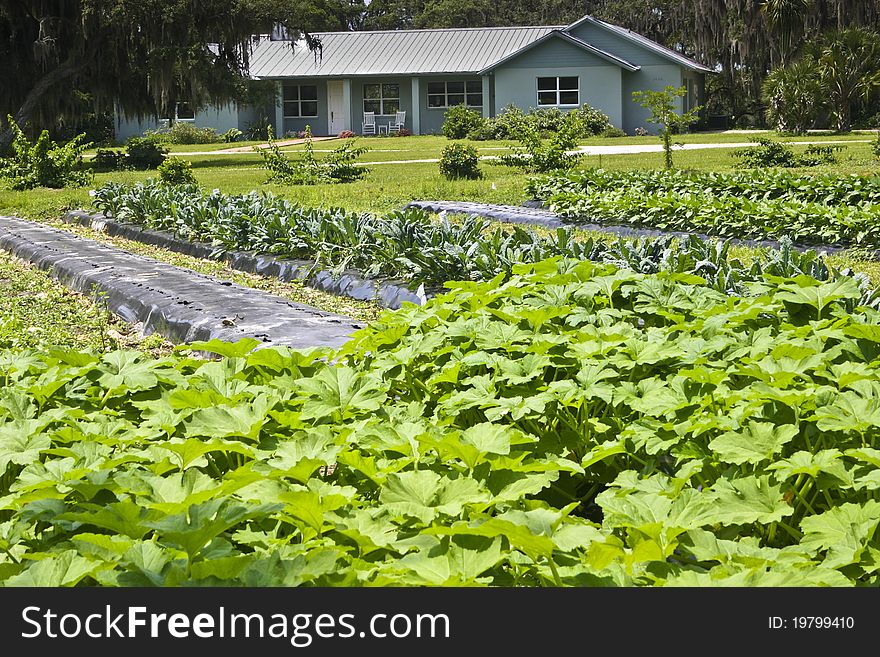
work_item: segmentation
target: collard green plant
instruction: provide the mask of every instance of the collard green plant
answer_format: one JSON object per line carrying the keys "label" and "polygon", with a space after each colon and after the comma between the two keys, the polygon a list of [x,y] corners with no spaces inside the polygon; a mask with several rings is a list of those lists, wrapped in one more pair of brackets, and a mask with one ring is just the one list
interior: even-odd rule
{"label": "collard green plant", "polygon": [[59,145],[51,139],[47,130],[42,130],[36,141],[32,144],[10,114],[7,118],[9,129],[13,132],[12,153],[10,157],[0,160],[0,177],[8,180],[14,190],[25,190],[38,187],[61,188],[88,184],[92,178],[92,172],[81,168],[82,164],[82,152],[93,144],[85,142],[85,134],[78,135],[63,145]]}
{"label": "collard green plant", "polygon": [[748,173],[638,172],[610,172],[599,169],[537,178],[528,184],[527,190],[551,209],[575,223],[584,221],[649,226],[665,230],[700,232],[721,237],[790,239],[805,244],[843,245],[879,249],[880,241],[875,228],[880,198],[880,179],[876,176],[824,176],[808,177],[763,170]]}
{"label": "collard green plant", "polygon": [[[510,275],[516,266],[556,256],[609,263],[641,273],[667,272],[700,274],[712,288],[728,293],[743,294],[746,283],[758,280],[766,273],[784,276],[807,274],[825,281],[852,276],[851,272],[839,272],[826,265],[823,257],[790,249],[790,242],[747,265],[728,256],[728,244],[691,236],[683,241],[673,238],[630,240],[620,238],[613,244],[580,236],[572,228],[561,228],[545,236],[520,227],[506,228],[481,217],[433,221],[426,212],[411,209],[379,217],[333,209],[303,208],[269,194],[225,195],[217,190],[207,193],[194,186],[170,186],[150,182],[127,186],[109,182],[95,192],[94,205],[114,218],[174,233],[186,239],[212,242],[218,255],[230,250],[246,250],[308,260],[336,271],[354,267],[366,274],[392,277],[435,290],[451,279],[481,281]],[[859,279],[865,303],[874,303],[875,295],[865,280]],[[618,174],[594,171],[597,180],[606,174],[610,181]],[[570,174],[570,182],[587,174]]]}

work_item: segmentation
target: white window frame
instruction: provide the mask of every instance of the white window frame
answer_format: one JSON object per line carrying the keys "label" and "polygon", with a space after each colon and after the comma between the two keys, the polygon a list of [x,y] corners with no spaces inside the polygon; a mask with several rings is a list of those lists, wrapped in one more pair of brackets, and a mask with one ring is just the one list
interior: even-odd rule
{"label": "white window frame", "polygon": [[[441,81],[428,81],[426,84],[426,103],[429,110],[435,109],[437,110],[446,109],[455,105],[450,105],[448,99],[450,95],[462,95],[465,101],[464,106],[470,108],[481,109],[484,103],[482,81],[466,80],[455,80]],[[448,84],[460,82],[464,85],[463,90],[460,94],[456,92],[450,93],[448,89]],[[444,89],[443,93],[432,93],[429,86],[434,84],[444,84]],[[468,102],[468,96],[476,95],[479,93],[481,101],[479,105],[472,104]],[[433,96],[438,97],[443,96],[443,105],[430,105],[430,99]],[[479,92],[473,91],[468,91],[468,84],[475,84],[479,85]]]}
{"label": "white window frame", "polygon": [[[375,116],[395,116],[397,111],[401,111],[401,84],[397,82],[371,82],[364,83],[362,91],[362,103],[364,112],[371,111],[366,109],[366,102],[379,102],[379,111],[375,111]],[[367,86],[379,86],[379,98],[367,98],[366,91]],[[397,96],[384,96],[384,86],[397,85]],[[396,101],[397,105],[397,110],[390,112],[385,111],[385,103],[388,101]]]}
{"label": "white window frame", "polygon": [[[580,76],[574,75],[564,75],[560,76],[536,76],[536,102],[538,108],[545,107],[576,107],[580,106]],[[577,92],[577,103],[561,103],[560,99],[562,92]],[[577,89],[567,88],[561,89],[560,87],[562,78],[573,78],[577,80]],[[539,80],[555,79],[555,89],[539,89]],[[555,93],[555,103],[549,104],[540,102],[540,94]]]}
{"label": "white window frame", "polygon": [[[296,84],[284,83],[282,90],[282,97],[283,119],[315,118],[319,116],[318,95],[318,84]],[[297,100],[286,100],[284,97],[284,89],[297,87]],[[315,90],[315,99],[302,99],[302,87],[313,87]],[[315,114],[303,114],[302,103],[315,103]],[[288,114],[288,105],[296,105],[299,114],[295,115]]]}

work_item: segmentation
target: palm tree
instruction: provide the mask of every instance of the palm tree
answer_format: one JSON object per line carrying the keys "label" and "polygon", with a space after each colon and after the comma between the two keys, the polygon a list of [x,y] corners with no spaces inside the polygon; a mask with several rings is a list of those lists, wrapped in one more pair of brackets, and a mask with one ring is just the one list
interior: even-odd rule
{"label": "palm tree", "polygon": [[828,33],[818,47],[817,57],[819,74],[836,118],[837,130],[842,132],[850,130],[852,104],[859,99],[867,99],[875,88],[880,87],[880,34],[861,28],[851,28]]}
{"label": "palm tree", "polygon": [[797,48],[796,44],[803,35],[805,27],[805,16],[811,8],[812,0],[765,0],[761,6],[771,32],[778,39],[770,40],[778,54],[780,63],[784,65],[790,56]]}

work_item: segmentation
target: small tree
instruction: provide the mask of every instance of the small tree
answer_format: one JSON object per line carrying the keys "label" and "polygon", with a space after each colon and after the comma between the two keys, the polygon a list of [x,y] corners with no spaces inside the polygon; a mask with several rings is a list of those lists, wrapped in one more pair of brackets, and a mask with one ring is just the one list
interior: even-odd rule
{"label": "small tree", "polygon": [[665,168],[671,169],[673,165],[672,158],[672,135],[681,132],[691,125],[699,120],[698,113],[703,106],[697,106],[682,114],[676,112],[676,98],[683,97],[687,92],[685,87],[675,87],[668,84],[663,91],[648,90],[633,92],[632,96],[635,102],[649,110],[652,114],[646,121],[660,126],[659,135],[663,143],[665,158]]}

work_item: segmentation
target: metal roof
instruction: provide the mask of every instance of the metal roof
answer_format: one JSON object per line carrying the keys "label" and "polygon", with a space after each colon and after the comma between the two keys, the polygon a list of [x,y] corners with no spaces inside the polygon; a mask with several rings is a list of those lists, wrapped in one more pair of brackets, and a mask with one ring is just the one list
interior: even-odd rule
{"label": "metal roof", "polygon": [[524,27],[437,29],[316,33],[322,44],[322,56],[308,50],[304,42],[297,42],[292,50],[290,41],[274,41],[264,38],[255,42],[250,61],[250,75],[256,78],[364,76],[373,75],[462,73],[476,73],[563,26],[533,26]]}
{"label": "metal roof", "polygon": [[714,72],[713,70],[697,62],[642,35],[622,27],[605,22],[587,15],[563,29],[567,31],[577,26],[587,22],[615,33],[660,55],[690,69],[703,72]]}

